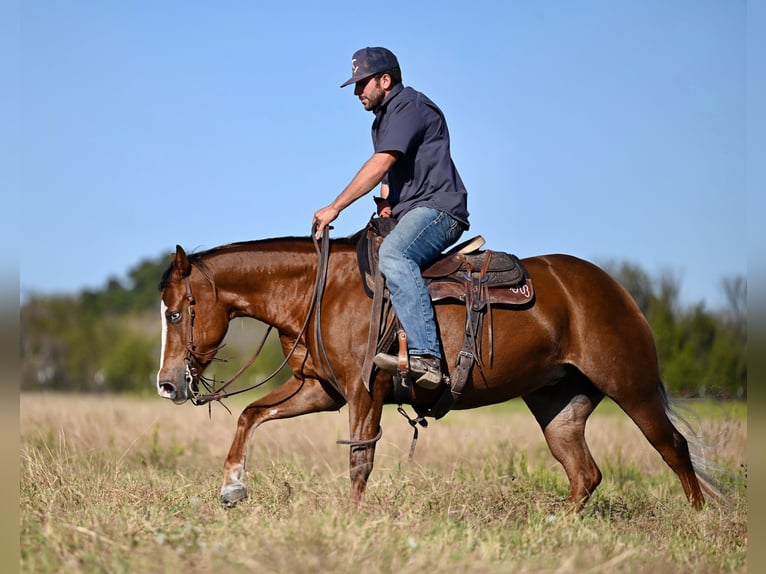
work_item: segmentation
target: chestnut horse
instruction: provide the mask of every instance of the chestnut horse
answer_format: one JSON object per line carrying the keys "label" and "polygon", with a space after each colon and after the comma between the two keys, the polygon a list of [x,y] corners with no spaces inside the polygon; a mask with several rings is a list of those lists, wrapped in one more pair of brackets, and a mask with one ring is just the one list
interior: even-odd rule
{"label": "chestnut horse", "polygon": [[[160,396],[181,404],[197,395],[200,374],[214,357],[233,317],[252,317],[276,328],[293,374],[284,384],[247,406],[239,417],[236,432],[225,462],[221,502],[229,506],[246,497],[245,468],[248,443],[255,428],[267,421],[338,409],[348,403],[352,500],[360,503],[372,470],[383,405],[394,401],[392,376],[376,370],[369,391],[361,379],[372,303],[365,292],[359,274],[355,245],[350,239],[330,240],[325,286],[321,301],[320,346],[312,328],[317,319],[312,297],[318,263],[317,247],[309,237],[268,239],[223,246],[188,256],[179,245],[162,281],[162,352],[156,387]],[[605,272],[591,263],[566,255],[545,255],[522,260],[535,284],[536,301],[523,309],[493,307],[493,359],[485,349],[480,373],[476,365],[454,409],[469,409],[522,397],[539,424],[553,456],[562,464],[570,483],[567,504],[579,511],[603,478],[589,450],[584,433],[587,418],[605,395],[618,403],[679,478],[689,502],[699,509],[704,503],[701,486],[708,486],[691,461],[687,441],[671,422],[665,389],[659,378],[656,349],[650,327],[629,293]],[[435,309],[446,360],[453,364],[463,342],[466,309],[462,303],[435,303]],[[411,405],[425,410],[433,404],[440,390],[415,389]],[[489,340],[489,321],[484,321],[484,341]]]}

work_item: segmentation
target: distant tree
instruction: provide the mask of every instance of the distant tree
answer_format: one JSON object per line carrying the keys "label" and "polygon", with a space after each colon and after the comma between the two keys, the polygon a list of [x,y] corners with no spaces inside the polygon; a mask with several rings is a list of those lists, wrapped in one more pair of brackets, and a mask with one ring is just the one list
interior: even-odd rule
{"label": "distant tree", "polygon": [[75,298],[58,296],[49,298],[33,298],[22,307],[20,315],[21,347],[21,371],[31,379],[22,380],[22,389],[26,384],[36,384],[56,389],[85,390],[93,370],[92,366],[97,359],[97,347],[98,338],[94,332],[94,320],[80,312],[79,306]]}
{"label": "distant tree", "polygon": [[71,300],[55,297],[48,298],[34,297],[23,305],[20,311],[20,360],[21,388],[42,388],[67,389],[72,385],[71,374],[66,363],[68,352],[67,343],[61,335],[70,327],[69,310],[72,304]]}
{"label": "distant tree", "polygon": [[105,288],[100,290],[85,290],[80,296],[80,304],[84,313],[97,316],[130,312],[139,312],[158,308],[158,286],[162,274],[169,264],[170,260],[169,256],[162,256],[155,259],[147,259],[130,269],[127,274],[127,280],[123,282],[113,277],[109,279]]}
{"label": "distant tree", "polygon": [[97,378],[98,385],[106,390],[115,391],[151,391],[154,387],[153,383],[158,367],[159,335],[146,337],[132,328],[127,328],[118,321],[111,321],[107,327],[109,333],[110,345],[103,351]]}
{"label": "distant tree", "polygon": [[604,269],[618,281],[632,296],[643,313],[646,314],[648,310],[651,298],[654,296],[652,280],[646,272],[638,266],[632,263],[625,261],[618,263],[611,260],[603,265]]}
{"label": "distant tree", "polygon": [[130,309],[136,311],[149,309],[154,310],[159,309],[159,294],[158,287],[161,276],[170,263],[170,255],[165,255],[152,260],[146,260],[131,269],[128,274],[129,281],[126,287],[131,292]]}
{"label": "distant tree", "polygon": [[716,337],[710,351],[710,367],[707,374],[706,384],[713,388],[721,388],[724,393],[739,398],[745,398],[747,394],[747,335],[748,331],[747,320],[747,282],[744,276],[738,276],[723,278],[721,286],[728,304],[727,308],[722,312],[717,325]]}
{"label": "distant tree", "polygon": [[612,262],[604,266],[631,294],[646,317],[654,335],[662,379],[673,394],[746,398],[747,361],[746,318],[746,282],[744,277],[725,278],[721,284],[728,302],[728,308],[720,313],[711,313],[701,302],[685,308],[679,301],[680,280],[672,271],[666,271],[654,280],[638,267],[626,262],[619,264]]}
{"label": "distant tree", "polygon": [[727,303],[727,307],[724,313],[724,320],[731,325],[744,342],[746,338],[747,328],[747,282],[745,276],[739,275],[737,276],[724,278],[721,283],[721,287],[724,293]]}

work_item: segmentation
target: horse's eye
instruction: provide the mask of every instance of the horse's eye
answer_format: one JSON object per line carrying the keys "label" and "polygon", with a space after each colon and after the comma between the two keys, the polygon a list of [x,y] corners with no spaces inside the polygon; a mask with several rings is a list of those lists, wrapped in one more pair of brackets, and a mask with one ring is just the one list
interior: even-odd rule
{"label": "horse's eye", "polygon": [[169,311],[166,315],[167,319],[172,323],[178,322],[181,318],[182,314],[178,311]]}

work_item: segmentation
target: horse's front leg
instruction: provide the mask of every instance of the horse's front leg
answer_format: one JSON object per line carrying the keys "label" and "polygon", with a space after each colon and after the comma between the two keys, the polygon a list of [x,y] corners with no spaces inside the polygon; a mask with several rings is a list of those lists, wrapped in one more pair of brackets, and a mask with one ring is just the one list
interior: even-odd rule
{"label": "horse's front leg", "polygon": [[386,387],[385,382],[386,376],[379,376],[373,385],[373,396],[360,384],[354,388],[348,397],[349,412],[350,446],[349,464],[351,484],[351,500],[357,507],[361,504],[369,477],[373,468],[375,449],[377,441],[380,437],[383,399]]}
{"label": "horse's front leg", "polygon": [[318,381],[311,379],[300,380],[292,376],[288,381],[267,395],[247,406],[239,417],[235,435],[224,465],[224,477],[220,500],[223,506],[232,506],[247,496],[247,489],[245,483],[246,459],[250,438],[254,430],[264,422],[271,420],[293,417],[309,413],[339,409],[343,404],[329,396]]}

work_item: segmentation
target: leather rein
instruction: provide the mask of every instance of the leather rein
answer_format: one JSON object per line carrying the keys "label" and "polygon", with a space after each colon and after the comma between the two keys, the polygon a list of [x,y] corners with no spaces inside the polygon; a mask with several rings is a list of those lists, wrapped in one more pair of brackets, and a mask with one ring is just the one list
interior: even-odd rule
{"label": "leather rein", "polygon": [[[215,355],[223,346],[204,352],[197,351],[194,344],[193,331],[196,313],[194,307],[196,303],[191,287],[190,276],[185,277],[186,295],[189,317],[189,331],[184,360],[186,366],[185,381],[191,394],[191,402],[198,407],[216,401],[226,408],[220,400],[258,388],[273,379],[287,363],[294,354],[299,345],[305,338],[312,315],[315,315],[314,336],[315,349],[314,353],[322,373],[333,389],[346,401],[346,396],[338,383],[327,356],[321,333],[321,302],[326,284],[329,255],[329,232],[325,231],[322,235],[320,245],[312,228],[312,237],[318,257],[317,271],[312,291],[312,296],[304,322],[291,348],[279,366],[265,379],[245,388],[234,390],[225,390],[236,380],[256,361],[263,349],[273,326],[269,325],[256,351],[249,361],[215,390],[214,385],[219,381],[204,378],[195,365]],[[203,394],[191,383],[201,383],[208,392]]]}

